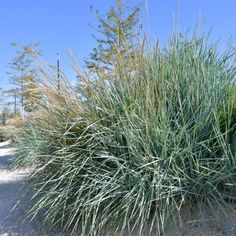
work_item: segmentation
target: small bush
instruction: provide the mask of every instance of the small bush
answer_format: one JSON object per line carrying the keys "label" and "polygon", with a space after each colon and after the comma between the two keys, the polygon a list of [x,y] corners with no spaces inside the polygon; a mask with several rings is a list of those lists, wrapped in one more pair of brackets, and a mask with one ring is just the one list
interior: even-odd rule
{"label": "small bush", "polygon": [[2,127],[0,127],[0,142],[6,141],[7,140],[6,135],[7,137],[6,130]]}
{"label": "small bush", "polygon": [[7,124],[10,126],[15,126],[13,127],[19,128],[23,126],[23,121],[21,116],[16,116],[14,117],[13,117],[7,120]]}
{"label": "small bush", "polygon": [[23,126],[23,121],[21,117],[20,116],[16,116],[16,117],[9,118],[6,123],[8,123],[4,126],[0,126],[0,142],[3,142],[9,140],[15,141],[16,135],[16,133],[19,131],[17,130]]}
{"label": "small bush", "polygon": [[135,229],[141,236],[145,228],[152,230],[156,227],[159,233],[164,230],[168,220],[175,218],[182,207],[190,208],[197,204],[211,209],[215,204],[225,209],[227,201],[235,198],[235,175],[236,165],[235,158],[228,135],[232,127],[229,116],[224,116],[224,128],[222,128],[222,114],[225,108],[230,112],[234,107],[228,101],[228,92],[236,75],[235,56],[231,51],[221,55],[215,46],[209,44],[206,38],[196,38],[188,39],[177,36],[172,39],[167,47],[163,49],[156,48],[151,52],[138,52],[129,59],[129,63],[117,62],[117,66],[111,74],[101,75],[97,81],[88,81],[83,88],[84,93],[77,96],[66,84],[59,93],[55,88],[55,83],[42,87],[45,101],[39,110],[24,126],[17,138],[14,166],[22,166],[33,165],[35,169],[30,179],[31,186],[34,192],[34,206],[28,214],[33,217],[43,210],[45,217],[45,221],[60,225],[65,229],[70,229],[75,235],[79,229],[82,235],[110,235],[130,233]]}
{"label": "small bush", "polygon": [[14,141],[15,139],[16,134],[17,132],[16,127],[8,125],[6,126],[1,126],[0,129],[0,142],[4,142],[5,141],[10,140]]}

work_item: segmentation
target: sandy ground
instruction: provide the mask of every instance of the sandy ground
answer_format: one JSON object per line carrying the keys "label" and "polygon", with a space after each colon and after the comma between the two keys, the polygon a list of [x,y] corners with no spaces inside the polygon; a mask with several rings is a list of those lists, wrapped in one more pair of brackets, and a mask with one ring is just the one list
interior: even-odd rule
{"label": "sandy ground", "polygon": [[[19,190],[22,186],[26,177],[29,172],[26,170],[12,171],[9,167],[9,163],[13,150],[8,147],[9,143],[0,143],[0,236],[67,236],[55,231],[49,233],[47,229],[43,228],[39,220],[35,220],[32,222],[26,221],[22,223],[22,216],[24,216],[29,204],[25,202],[25,206],[18,204],[20,197]],[[234,210],[228,217],[222,215],[221,213],[217,213],[217,206],[216,211],[219,220],[217,224],[215,222],[210,216],[205,215],[205,219],[204,223],[198,223],[199,215],[197,209],[194,216],[194,214],[188,215],[185,211],[181,212],[184,220],[177,226],[171,226],[165,236],[236,236],[236,214]],[[232,205],[232,208],[236,209],[236,205]],[[131,235],[134,236],[138,235],[138,232]],[[153,232],[153,236],[158,234]],[[143,236],[149,235],[147,233]]]}
{"label": "sandy ground", "polygon": [[12,151],[8,146],[8,142],[0,143],[0,236],[45,236],[43,235],[58,236],[62,234],[58,233],[48,233],[47,229],[43,229],[40,223],[36,221],[31,222],[27,221],[22,223],[22,218],[25,214],[27,206],[27,202],[25,207],[18,203],[20,198],[19,189],[22,187],[24,180],[28,173],[26,170],[11,171],[9,167],[9,162],[11,157]]}

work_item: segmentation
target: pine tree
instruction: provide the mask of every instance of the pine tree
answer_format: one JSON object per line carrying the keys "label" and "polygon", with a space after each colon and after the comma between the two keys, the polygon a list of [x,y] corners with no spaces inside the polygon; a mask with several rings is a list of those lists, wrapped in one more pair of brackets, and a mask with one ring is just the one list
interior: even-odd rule
{"label": "pine tree", "polygon": [[13,106],[13,110],[15,117],[17,114],[18,108],[17,110],[18,104],[18,96],[20,93],[19,89],[15,88],[17,89],[14,88],[6,91],[5,90],[6,95],[7,93],[10,98],[10,101],[8,103],[9,106]]}
{"label": "pine tree", "polygon": [[32,98],[31,94],[30,96],[29,88],[31,88],[33,83],[35,87],[37,83],[37,75],[33,67],[33,65],[35,58],[34,54],[40,54],[40,52],[38,48],[39,47],[39,43],[35,43],[26,45],[22,45],[17,43],[13,43],[12,45],[15,49],[16,55],[12,60],[10,64],[10,66],[11,72],[8,74],[11,74],[11,81],[16,87],[14,88],[14,92],[17,92],[16,96],[21,98],[20,99],[21,109],[23,113],[25,110],[29,110],[29,106],[27,105],[31,103],[29,102]]}
{"label": "pine tree", "polygon": [[131,50],[134,50],[135,42],[139,34],[141,27],[139,20],[140,10],[140,4],[132,8],[128,6],[124,6],[120,0],[116,0],[116,6],[111,8],[103,19],[96,10],[96,15],[99,22],[98,30],[98,34],[102,36],[98,38],[96,36],[95,38],[98,44],[98,46],[92,50],[94,51],[90,54],[90,58],[86,62],[87,67],[92,70],[96,70],[101,69],[110,70],[114,64],[117,60],[117,57],[121,55],[125,58],[128,54],[132,53]]}

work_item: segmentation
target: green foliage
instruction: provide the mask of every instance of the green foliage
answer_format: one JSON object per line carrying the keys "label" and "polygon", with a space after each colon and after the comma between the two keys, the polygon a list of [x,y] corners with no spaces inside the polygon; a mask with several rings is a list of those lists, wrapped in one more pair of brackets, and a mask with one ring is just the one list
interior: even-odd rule
{"label": "green foliage", "polygon": [[220,118],[221,128],[222,132],[224,132],[231,145],[232,152],[236,154],[236,89],[235,82],[234,84],[229,86],[229,88],[227,88],[227,99],[225,104],[220,114],[221,114]]}
{"label": "green foliage", "polygon": [[[60,94],[53,86],[45,87],[44,97],[45,101],[37,114],[33,115],[18,135],[14,160],[14,166],[34,166],[34,170],[30,178],[30,183],[34,193],[34,205],[28,216],[33,217],[43,210],[45,217],[45,222],[58,223],[65,229],[70,229],[76,236],[80,230],[80,235],[126,235],[135,230],[137,235],[143,235],[144,229],[155,230],[162,233],[169,220],[177,217],[179,211],[185,206],[189,209],[197,204],[211,208],[216,205],[225,210],[227,201],[235,198],[235,174],[236,166],[235,157],[226,134],[231,129],[228,124],[222,131],[221,113],[226,104],[231,111],[233,104],[228,102],[228,89],[232,84],[236,74],[235,55],[228,52],[220,56],[216,47],[208,43],[207,39],[194,37],[190,39],[176,35],[163,50],[156,48],[151,52],[138,52],[119,64],[114,73],[102,75],[95,83],[88,81],[87,92],[77,97],[68,85],[64,85]],[[225,124],[230,123],[230,118],[226,115]]]}
{"label": "green foliage", "polygon": [[228,105],[229,107],[228,109],[231,116],[231,126],[235,128],[236,124],[236,86],[234,85],[235,86],[230,86],[228,99],[230,104]]}
{"label": "green foliage", "polygon": [[3,142],[7,140],[7,134],[5,129],[1,127],[0,130],[0,142]]}
{"label": "green foliage", "polygon": [[1,110],[0,115],[1,125],[6,125],[7,120],[13,117],[14,115],[10,109],[6,106],[5,105],[2,109],[2,112]]}
{"label": "green foliage", "polygon": [[[39,43],[30,44],[26,45],[22,45],[17,43],[13,43],[12,45],[15,49],[16,55],[12,60],[10,64],[11,73],[11,81],[16,87],[9,93],[15,97],[20,98],[21,109],[28,111],[32,110],[32,105],[35,101],[35,95],[31,91],[31,86],[36,87],[38,80],[36,72],[33,66],[35,59],[35,55],[40,55],[39,47]],[[15,98],[14,103],[15,109],[16,111],[17,102]],[[37,96],[38,100],[41,96]]]}
{"label": "green foliage", "polygon": [[37,105],[41,99],[42,98],[41,94],[37,91],[38,85],[38,78],[36,78],[34,74],[29,74],[29,75],[24,77],[25,85],[25,93],[24,91],[25,102],[24,107],[26,111],[31,112],[35,110],[37,106]]}
{"label": "green foliage", "polygon": [[140,6],[138,5],[132,8],[123,4],[121,0],[116,0],[116,7],[111,7],[104,18],[102,17],[96,11],[97,18],[99,22],[98,31],[98,36],[96,39],[98,45],[93,51],[90,55],[90,58],[86,62],[88,68],[92,70],[97,70],[102,68],[108,70],[110,69],[112,65],[116,63],[118,57],[125,57],[132,51],[134,51],[135,43],[137,39],[141,26],[139,22]]}
{"label": "green foliage", "polygon": [[14,142],[15,140],[16,135],[17,131],[16,127],[15,127],[11,125],[7,125],[5,126],[0,126],[0,142],[4,142],[5,141],[10,140]]}

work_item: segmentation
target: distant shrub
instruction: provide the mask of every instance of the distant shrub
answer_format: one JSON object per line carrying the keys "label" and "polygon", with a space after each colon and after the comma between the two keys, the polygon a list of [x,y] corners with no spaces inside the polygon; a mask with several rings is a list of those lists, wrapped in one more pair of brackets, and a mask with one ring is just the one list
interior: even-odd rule
{"label": "distant shrub", "polygon": [[15,138],[17,131],[15,127],[13,126],[8,125],[6,126],[1,126],[0,129],[0,142],[4,142],[5,141],[10,140],[14,141],[15,139]]}
{"label": "distant shrub", "polygon": [[15,126],[13,127],[19,128],[23,126],[23,121],[21,116],[16,116],[14,117],[13,117],[7,120],[7,124],[10,126]]}
{"label": "distant shrub", "polygon": [[8,118],[6,122],[6,125],[0,126],[0,142],[6,141],[9,140],[15,141],[16,133],[19,131],[17,130],[23,126],[23,121],[21,117],[22,116],[16,116],[14,117]]}
{"label": "distant shrub", "polygon": [[60,92],[56,91],[55,81],[41,89],[44,94],[41,108],[24,125],[17,137],[14,165],[17,167],[33,165],[35,169],[30,178],[30,183],[34,192],[34,206],[28,214],[32,217],[43,210],[45,214],[45,222],[58,223],[65,229],[69,229],[75,234],[80,230],[82,235],[110,235],[130,233],[136,229],[141,236],[145,228],[152,230],[156,227],[159,233],[164,231],[168,220],[175,218],[182,207],[190,208],[197,204],[212,209],[214,204],[224,209],[228,200],[234,199],[236,161],[227,134],[231,128],[230,117],[226,115],[222,123],[222,114],[226,106],[228,111],[233,109],[232,103],[228,102],[228,90],[236,75],[235,56],[227,52],[221,55],[215,46],[209,44],[206,38],[196,38],[188,39],[176,35],[165,48],[138,52],[123,63],[122,59],[117,62],[117,66],[111,74],[100,75],[99,80],[86,82],[79,97],[70,89],[69,85],[63,84]]}
{"label": "distant shrub", "polygon": [[7,137],[6,139],[6,130],[4,128],[0,127],[0,142],[6,141]]}

